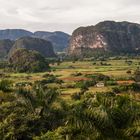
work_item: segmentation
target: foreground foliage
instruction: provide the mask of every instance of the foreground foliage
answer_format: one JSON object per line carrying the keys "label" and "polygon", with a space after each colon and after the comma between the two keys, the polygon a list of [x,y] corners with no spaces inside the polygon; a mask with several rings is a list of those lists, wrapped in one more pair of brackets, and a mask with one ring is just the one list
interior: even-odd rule
{"label": "foreground foliage", "polygon": [[33,139],[36,140],[92,140],[136,140],[140,139],[140,103],[134,99],[133,99],[128,96],[118,96],[113,93],[96,94],[80,93],[78,98],[73,98],[71,102],[67,103],[67,102],[59,98],[60,92],[55,89],[45,89],[40,85],[35,85],[34,90],[29,90],[20,88],[12,93],[7,93],[1,92],[0,95],[0,139],[5,140],[24,140],[22,139],[31,140]]}

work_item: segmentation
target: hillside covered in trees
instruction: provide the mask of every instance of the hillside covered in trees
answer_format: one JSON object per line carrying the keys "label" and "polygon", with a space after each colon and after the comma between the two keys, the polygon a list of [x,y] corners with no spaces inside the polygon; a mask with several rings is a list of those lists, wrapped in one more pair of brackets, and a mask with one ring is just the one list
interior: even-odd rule
{"label": "hillside covered in trees", "polygon": [[24,48],[30,50],[34,50],[39,52],[45,57],[54,57],[56,56],[54,52],[53,47],[51,43],[51,42],[41,39],[37,38],[28,37],[24,37],[22,38],[21,38],[15,41],[15,42],[11,49],[10,48],[9,56],[13,54],[15,50],[16,51],[18,48]]}
{"label": "hillside covered in trees", "polygon": [[7,39],[3,40],[0,40],[0,59],[6,59],[8,56],[8,54],[14,43],[15,42]]}
{"label": "hillside covered in trees", "polygon": [[14,52],[13,53],[9,58],[9,62],[13,70],[17,72],[38,72],[47,71],[49,68],[49,66],[47,62],[43,56],[39,53],[35,51],[29,50],[23,48],[19,48],[21,49],[18,49]]}

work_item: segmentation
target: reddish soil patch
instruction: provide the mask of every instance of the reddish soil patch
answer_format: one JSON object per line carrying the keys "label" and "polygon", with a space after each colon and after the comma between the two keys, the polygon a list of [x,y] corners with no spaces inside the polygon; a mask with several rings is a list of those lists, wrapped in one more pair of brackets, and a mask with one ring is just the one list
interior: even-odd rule
{"label": "reddish soil patch", "polygon": [[92,80],[90,78],[82,77],[68,77],[64,78],[61,78],[61,80],[68,81],[85,81]]}
{"label": "reddish soil patch", "polygon": [[127,80],[125,81],[117,81],[117,84],[121,84],[119,85],[123,84],[122,85],[132,84],[136,82],[132,80]]}

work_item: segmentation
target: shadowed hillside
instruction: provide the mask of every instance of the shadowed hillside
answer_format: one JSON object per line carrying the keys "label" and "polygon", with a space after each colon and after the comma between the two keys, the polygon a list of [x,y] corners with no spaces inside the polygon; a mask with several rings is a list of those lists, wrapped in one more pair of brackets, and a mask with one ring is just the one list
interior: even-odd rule
{"label": "shadowed hillside", "polygon": [[2,59],[6,58],[8,54],[14,43],[15,42],[7,39],[3,40],[0,40],[0,59]]}
{"label": "shadowed hillside", "polygon": [[24,37],[22,38],[21,38],[15,41],[15,43],[10,51],[9,56],[14,53],[16,49],[21,48],[25,48],[29,50],[34,50],[39,52],[45,57],[54,57],[56,56],[53,50],[53,46],[52,46],[51,42],[41,39],[38,38]]}

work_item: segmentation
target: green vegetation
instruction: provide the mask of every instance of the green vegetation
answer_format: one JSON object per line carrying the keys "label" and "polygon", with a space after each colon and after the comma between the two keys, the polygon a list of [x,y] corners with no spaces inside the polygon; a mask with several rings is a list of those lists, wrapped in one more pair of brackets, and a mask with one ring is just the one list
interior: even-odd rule
{"label": "green vegetation", "polygon": [[54,54],[52,43],[46,40],[38,38],[32,37],[34,38],[27,36],[29,37],[24,37],[26,36],[19,38],[18,38],[13,45],[8,54],[8,56],[10,56],[18,49],[25,48],[23,49],[33,50],[38,52],[43,56],[47,58],[54,57],[56,57],[55,52]]}
{"label": "green vegetation", "polygon": [[[140,59],[127,59],[127,63],[126,62],[126,58],[116,59],[118,58],[109,58],[101,62],[101,60],[86,59],[82,61],[77,60],[73,63],[72,61],[65,61],[57,64],[57,60],[49,61],[50,65],[51,71],[47,71],[35,73],[31,73],[35,71],[28,71],[28,73],[9,72],[9,67],[10,68],[6,62],[2,63],[3,65],[0,69],[0,140],[74,140],[140,140],[140,102],[139,65]],[[128,61],[132,61],[131,66]]]}
{"label": "green vegetation", "polygon": [[80,94],[72,98],[70,103],[60,98],[60,92],[55,89],[44,89],[40,86],[36,86],[36,88],[30,90],[24,89],[19,89],[13,92],[6,94],[0,92],[0,100],[2,101],[0,104],[0,120],[1,118],[0,127],[0,139],[9,140],[19,140],[23,139],[30,140],[54,140],[58,139],[63,140],[67,139],[70,140],[83,140],[87,139],[94,140],[102,139],[109,140],[107,139],[124,140],[135,140],[139,139],[140,133],[139,129],[140,121],[140,103],[133,97],[128,95],[122,96],[116,96],[114,93]]}
{"label": "green vegetation", "polygon": [[10,39],[6,39],[4,40],[0,40],[0,59],[6,59],[10,50],[11,49],[13,44],[14,44],[14,41],[8,40]]}
{"label": "green vegetation", "polygon": [[0,91],[7,92],[13,91],[12,90],[11,85],[12,87],[12,82],[8,80],[3,79],[3,80],[0,81]]}
{"label": "green vegetation", "polygon": [[9,62],[14,71],[19,72],[39,72],[44,71],[48,69],[49,69],[48,63],[46,61],[44,57],[40,54],[38,52],[25,49],[17,49],[17,51],[15,51],[11,56],[10,55]]}

